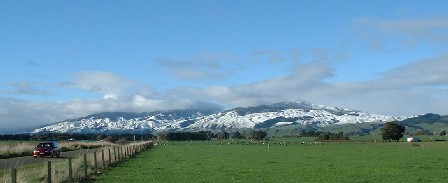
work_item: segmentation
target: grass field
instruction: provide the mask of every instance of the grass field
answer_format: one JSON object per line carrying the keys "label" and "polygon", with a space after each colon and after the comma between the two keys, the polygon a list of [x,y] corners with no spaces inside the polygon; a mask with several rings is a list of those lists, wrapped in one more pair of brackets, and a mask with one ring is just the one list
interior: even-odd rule
{"label": "grass field", "polygon": [[394,143],[341,143],[335,142],[316,144],[307,142],[303,145],[298,140],[280,144],[280,140],[272,142],[270,148],[265,144],[255,144],[249,145],[237,144],[231,141],[219,142],[167,142],[140,154],[135,158],[108,171],[98,178],[98,182],[443,182],[448,180],[448,142]]}

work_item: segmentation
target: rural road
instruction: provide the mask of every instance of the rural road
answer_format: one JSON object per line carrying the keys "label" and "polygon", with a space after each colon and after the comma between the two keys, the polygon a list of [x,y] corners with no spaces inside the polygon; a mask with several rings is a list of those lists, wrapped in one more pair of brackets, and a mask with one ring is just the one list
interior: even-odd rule
{"label": "rural road", "polygon": [[13,158],[5,159],[0,159],[0,170],[9,169],[14,167],[15,168],[33,164],[43,163],[50,160],[55,161],[64,160],[68,157],[77,157],[81,156],[85,153],[92,152],[98,149],[84,149],[82,150],[71,151],[65,152],[61,152],[61,157],[59,158],[34,158],[30,153],[30,156]]}

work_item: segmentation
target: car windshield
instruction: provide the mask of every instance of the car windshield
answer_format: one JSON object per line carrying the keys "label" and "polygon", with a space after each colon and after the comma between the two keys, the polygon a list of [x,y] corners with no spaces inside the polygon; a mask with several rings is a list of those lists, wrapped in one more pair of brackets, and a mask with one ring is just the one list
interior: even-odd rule
{"label": "car windshield", "polygon": [[42,148],[54,147],[53,146],[53,144],[51,143],[41,143],[37,145],[37,147]]}

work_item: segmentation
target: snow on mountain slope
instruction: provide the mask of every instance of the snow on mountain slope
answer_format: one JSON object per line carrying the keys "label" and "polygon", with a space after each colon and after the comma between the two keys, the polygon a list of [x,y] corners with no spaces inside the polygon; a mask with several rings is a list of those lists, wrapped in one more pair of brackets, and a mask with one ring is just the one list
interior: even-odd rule
{"label": "snow on mountain slope", "polygon": [[143,113],[138,115],[134,113],[103,113],[74,120],[69,120],[38,128],[32,131],[32,133],[56,132],[63,133],[140,133],[156,131],[183,130],[223,130],[253,128],[268,128],[280,125],[285,125],[298,124],[324,126],[332,124],[362,123],[369,122],[383,122],[395,120],[402,120],[403,118],[371,114],[363,112],[312,104],[304,102],[299,102],[295,103],[279,103],[254,107],[241,107],[219,112],[187,110],[168,111],[162,112]]}
{"label": "snow on mountain slope", "polygon": [[57,132],[62,133],[135,133],[141,133],[153,131],[161,131],[173,129],[179,129],[181,126],[181,122],[186,121],[186,118],[182,117],[167,119],[167,116],[172,117],[171,115],[167,115],[160,113],[155,115],[145,116],[126,119],[122,117],[118,117],[115,121],[108,117],[98,118],[93,117],[87,118],[83,118],[75,120],[70,120],[57,123],[47,126],[36,129],[31,132],[33,133]]}
{"label": "snow on mountain slope", "polygon": [[320,109],[306,111],[302,109],[287,109],[282,111],[274,112],[254,113],[242,116],[238,115],[236,111],[231,111],[197,118],[195,123],[189,126],[190,129],[230,129],[253,128],[257,125],[272,119],[280,118],[277,122],[273,122],[272,126],[278,123],[301,124],[307,125],[310,124],[314,124],[318,126],[324,126],[332,124],[345,124],[352,123],[375,122],[384,122],[398,120],[399,118],[388,116],[376,115],[360,112],[351,112],[340,115],[336,115],[329,111]]}

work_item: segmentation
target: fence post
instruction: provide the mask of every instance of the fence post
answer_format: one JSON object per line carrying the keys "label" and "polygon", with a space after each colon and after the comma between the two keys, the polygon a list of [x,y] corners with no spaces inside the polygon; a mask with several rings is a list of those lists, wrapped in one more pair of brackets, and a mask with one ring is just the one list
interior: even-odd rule
{"label": "fence post", "polygon": [[108,164],[110,167],[111,163],[111,150],[109,147],[108,152],[108,158],[109,156],[108,160]]}
{"label": "fence post", "polygon": [[87,172],[87,155],[85,152],[83,157],[84,161],[84,176],[86,179],[88,175]]}
{"label": "fence post", "polygon": [[95,150],[94,153],[94,167],[95,175],[98,171],[97,160],[97,154]]}
{"label": "fence post", "polygon": [[118,161],[121,161],[120,148],[121,147],[117,147],[117,149]]}
{"label": "fence post", "polygon": [[47,174],[47,182],[50,183],[52,182],[51,177],[52,177],[51,162],[52,161],[47,161],[47,171],[48,169]]}
{"label": "fence post", "polygon": [[114,163],[118,162],[117,161],[117,158],[116,147],[112,147],[114,148]]}
{"label": "fence post", "polygon": [[104,171],[105,167],[105,158],[104,149],[101,150],[102,156],[102,168]]}
{"label": "fence post", "polygon": [[17,183],[17,169],[15,168],[11,168],[11,182],[13,183]]}
{"label": "fence post", "polygon": [[69,177],[69,182],[72,183],[73,181],[73,177],[72,162],[72,158],[70,157],[68,157],[68,171],[69,175],[68,179]]}
{"label": "fence post", "polygon": [[126,157],[126,147],[123,148],[122,146],[122,149],[123,161]]}

